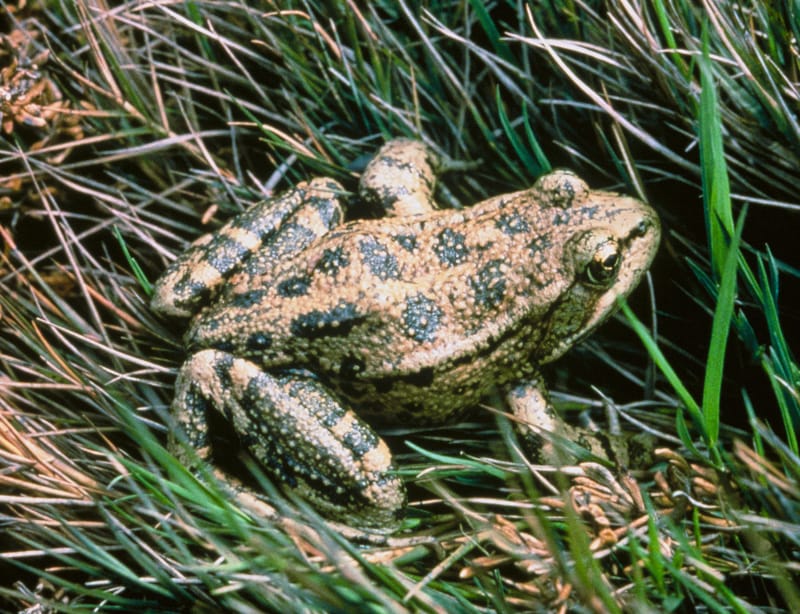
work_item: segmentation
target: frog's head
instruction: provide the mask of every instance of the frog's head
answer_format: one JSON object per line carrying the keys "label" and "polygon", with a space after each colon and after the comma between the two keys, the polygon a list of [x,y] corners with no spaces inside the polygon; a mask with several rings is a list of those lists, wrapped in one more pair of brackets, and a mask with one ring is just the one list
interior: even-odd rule
{"label": "frog's head", "polygon": [[560,251],[561,267],[565,274],[559,296],[551,306],[545,334],[540,343],[537,353],[539,362],[553,361],[590,333],[616,310],[618,299],[626,297],[638,284],[650,266],[658,247],[660,236],[660,223],[657,215],[651,207],[637,199],[610,192],[590,190],[586,184],[571,172],[559,170],[540,178],[535,187],[544,195],[545,206],[554,211],[553,218],[563,221],[558,231],[560,238],[556,243]]}

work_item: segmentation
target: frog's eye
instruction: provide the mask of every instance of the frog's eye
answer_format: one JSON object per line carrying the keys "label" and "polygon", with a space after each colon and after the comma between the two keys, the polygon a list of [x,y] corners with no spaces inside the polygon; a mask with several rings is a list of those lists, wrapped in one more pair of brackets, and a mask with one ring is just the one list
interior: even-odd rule
{"label": "frog's eye", "polygon": [[584,272],[585,278],[588,283],[595,285],[602,286],[606,285],[615,278],[619,268],[620,260],[620,253],[618,245],[615,241],[609,239],[597,246],[596,250],[586,264]]}

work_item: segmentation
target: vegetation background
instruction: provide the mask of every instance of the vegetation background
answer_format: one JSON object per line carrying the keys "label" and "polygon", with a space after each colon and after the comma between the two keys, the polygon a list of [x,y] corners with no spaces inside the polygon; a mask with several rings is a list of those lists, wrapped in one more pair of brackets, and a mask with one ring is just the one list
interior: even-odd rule
{"label": "vegetation background", "polygon": [[[0,566],[3,609],[30,612],[88,609],[287,611],[798,611],[800,375],[792,345],[798,338],[798,172],[800,156],[800,2],[657,1],[323,2],[20,0],[3,3],[0,54],[0,231],[3,248],[0,257]],[[595,186],[637,194],[658,208],[666,232],[652,275],[617,318],[547,371],[557,405],[567,412],[587,408],[599,418],[613,405],[624,428],[660,436],[654,462],[626,477],[591,462],[562,471],[529,465],[520,455],[501,405],[477,412],[469,422],[440,429],[386,431],[412,495],[409,515],[399,540],[360,548],[341,538],[299,502],[287,502],[260,478],[286,520],[273,524],[236,508],[208,476],[193,476],[164,451],[164,425],[176,369],[181,360],[180,332],[147,311],[148,284],[188,242],[254,202],[313,175],[332,175],[352,189],[364,163],[383,141],[394,136],[418,137],[453,159],[477,164],[444,177],[439,197],[455,207],[528,185],[551,166],[570,167]],[[248,463],[238,458],[219,458],[247,473]]]}

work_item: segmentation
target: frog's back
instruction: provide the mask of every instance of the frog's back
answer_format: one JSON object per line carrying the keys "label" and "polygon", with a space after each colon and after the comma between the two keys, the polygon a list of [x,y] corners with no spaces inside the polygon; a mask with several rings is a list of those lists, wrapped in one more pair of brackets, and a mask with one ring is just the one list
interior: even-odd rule
{"label": "frog's back", "polygon": [[198,316],[187,341],[196,347],[218,347],[259,360],[265,367],[303,366],[334,379],[354,378],[363,381],[376,381],[391,377],[412,377],[420,371],[470,361],[480,351],[488,352],[493,339],[513,336],[508,327],[519,326],[520,318],[537,319],[560,292],[546,266],[528,267],[519,265],[519,259],[530,259],[530,234],[510,233],[497,223],[496,216],[477,213],[446,211],[422,219],[361,221],[343,225],[278,265],[254,275],[245,270],[233,279],[224,298]]}

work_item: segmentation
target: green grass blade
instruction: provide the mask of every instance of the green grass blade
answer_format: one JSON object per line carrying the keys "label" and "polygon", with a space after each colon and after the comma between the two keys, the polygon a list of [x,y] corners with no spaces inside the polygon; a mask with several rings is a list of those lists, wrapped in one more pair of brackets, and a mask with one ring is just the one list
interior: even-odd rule
{"label": "green grass blade", "polygon": [[125,258],[131,270],[147,296],[152,295],[152,285],[136,259],[132,256],[122,235],[117,226],[113,226],[112,231],[116,240],[119,244]]}
{"label": "green grass blade", "polygon": [[715,445],[718,439],[720,426],[720,402],[722,389],[726,348],[733,318],[740,244],[746,213],[744,208],[738,219],[734,236],[731,239],[724,262],[713,319],[704,381],[702,406],[705,430],[710,445]]}
{"label": "green grass blade", "polygon": [[[625,301],[620,301],[620,309],[633,329],[640,339],[658,368],[667,380],[683,404],[693,423],[701,432],[705,440],[710,441],[705,433],[706,423],[701,407],[695,400],[661,350],[645,326],[632,311]],[[715,462],[720,462],[719,452],[712,445],[711,450]]]}
{"label": "green grass blade", "polygon": [[702,414],[701,409],[681,380],[645,326],[632,311],[625,301],[620,301],[620,309],[635,332],[639,337],[658,367],[687,409],[691,417],[698,422],[702,424]]}
{"label": "green grass blade", "polygon": [[447,465],[453,465],[457,467],[468,467],[481,473],[485,473],[494,477],[502,479],[508,476],[507,472],[494,466],[470,459],[440,454],[426,450],[410,441],[404,442],[409,448],[431,460]]}
{"label": "green grass blade", "polygon": [[[544,171],[550,169],[540,164],[541,156],[541,149],[536,152],[538,160],[531,156],[529,152],[515,132],[505,106],[502,100],[499,88],[496,91],[496,99],[499,117],[505,133],[518,159],[516,164],[522,166],[530,174],[534,176],[538,176]],[[537,142],[534,135],[533,142],[535,145]],[[529,140],[533,135],[528,133]]]}
{"label": "green grass blade", "polygon": [[731,209],[730,188],[723,146],[720,112],[717,97],[709,48],[708,27],[704,24],[703,41],[703,53],[699,62],[701,88],[699,114],[699,143],[701,163],[701,169],[708,241],[714,272],[717,277],[721,275],[727,251],[727,238],[733,234],[733,218]]}

